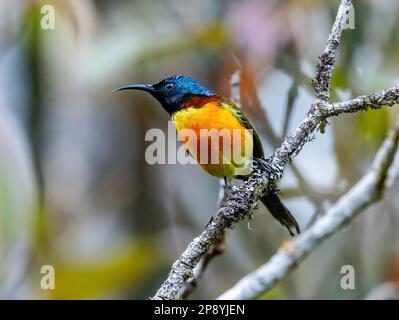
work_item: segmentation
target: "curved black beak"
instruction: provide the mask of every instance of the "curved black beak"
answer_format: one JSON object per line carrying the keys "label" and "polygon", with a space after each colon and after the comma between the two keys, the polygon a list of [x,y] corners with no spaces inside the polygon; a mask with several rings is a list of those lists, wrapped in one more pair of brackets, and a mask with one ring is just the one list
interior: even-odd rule
{"label": "curved black beak", "polygon": [[154,86],[151,84],[129,84],[131,85],[126,85],[118,88],[113,91],[116,92],[114,91],[130,90],[140,90],[148,92],[154,92],[155,90]]}

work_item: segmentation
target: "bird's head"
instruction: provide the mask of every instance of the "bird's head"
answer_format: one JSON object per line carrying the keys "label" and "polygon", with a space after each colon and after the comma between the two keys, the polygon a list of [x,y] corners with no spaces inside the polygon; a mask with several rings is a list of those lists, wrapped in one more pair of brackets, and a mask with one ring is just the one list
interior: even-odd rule
{"label": "bird's head", "polygon": [[132,84],[120,87],[114,91],[127,90],[141,90],[149,93],[159,101],[166,111],[170,114],[174,113],[176,111],[180,110],[183,100],[189,96],[211,96],[216,95],[203,85],[187,76],[179,75],[172,75],[155,84]]}

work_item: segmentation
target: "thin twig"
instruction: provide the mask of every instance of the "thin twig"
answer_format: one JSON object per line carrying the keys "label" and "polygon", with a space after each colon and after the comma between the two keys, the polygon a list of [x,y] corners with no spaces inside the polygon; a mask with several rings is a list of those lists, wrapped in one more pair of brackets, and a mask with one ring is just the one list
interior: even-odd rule
{"label": "thin twig", "polygon": [[289,90],[287,98],[286,110],[283,125],[282,135],[283,137],[287,135],[290,121],[291,120],[292,112],[294,109],[294,103],[298,95],[298,83],[296,77],[295,77]]}
{"label": "thin twig", "polygon": [[241,70],[238,69],[232,74],[230,83],[231,91],[231,100],[239,107],[241,107],[241,92],[240,94],[241,86]]}
{"label": "thin twig", "polygon": [[337,50],[340,42],[341,36],[343,30],[344,24],[348,18],[349,12],[352,8],[352,4],[350,0],[342,0],[334,23],[328,39],[326,48],[322,55],[319,57],[320,61],[315,68],[317,69],[315,78],[311,81],[316,93],[316,97],[322,101],[328,102],[330,95],[330,85],[333,72],[334,63],[335,63],[337,54]]}
{"label": "thin twig", "polygon": [[[339,12],[336,18],[325,52],[329,58],[320,60],[327,65],[318,67],[320,76],[316,76],[322,83],[317,87],[316,92],[320,92],[317,99],[312,105],[306,117],[295,131],[283,141],[282,145],[274,153],[270,160],[275,172],[273,174],[265,172],[261,167],[256,166],[253,171],[253,175],[242,185],[233,187],[227,196],[225,202],[207,225],[202,233],[192,241],[172,267],[168,277],[155,294],[154,299],[177,299],[181,297],[183,287],[187,281],[193,277],[193,270],[203,256],[207,254],[212,244],[216,243],[225,230],[234,228],[242,219],[252,218],[253,209],[256,208],[259,198],[266,192],[269,182],[275,183],[281,178],[284,168],[302,149],[305,144],[311,140],[314,132],[325,124],[327,118],[341,113],[366,110],[370,107],[379,108],[385,105],[392,105],[399,102],[399,89],[395,88],[354,99],[347,103],[327,104],[328,96],[323,92],[327,89],[329,90],[333,64],[342,30],[342,22],[346,20],[348,11],[347,9],[351,2],[347,0],[342,0]],[[321,223],[317,222],[309,231]],[[305,233],[315,236],[311,233]],[[302,235],[299,239],[303,239]]]}

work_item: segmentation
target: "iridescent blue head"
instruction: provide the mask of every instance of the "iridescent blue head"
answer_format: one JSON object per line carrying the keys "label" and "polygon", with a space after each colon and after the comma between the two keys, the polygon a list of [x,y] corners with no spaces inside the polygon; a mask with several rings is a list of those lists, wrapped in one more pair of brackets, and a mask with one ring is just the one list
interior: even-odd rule
{"label": "iridescent blue head", "polygon": [[215,94],[203,85],[187,76],[181,75],[172,75],[155,84],[139,84],[127,85],[116,89],[116,91],[123,90],[140,90],[147,91],[159,101],[166,111],[168,111],[170,115],[176,111],[180,110],[183,100],[189,96],[214,96]]}

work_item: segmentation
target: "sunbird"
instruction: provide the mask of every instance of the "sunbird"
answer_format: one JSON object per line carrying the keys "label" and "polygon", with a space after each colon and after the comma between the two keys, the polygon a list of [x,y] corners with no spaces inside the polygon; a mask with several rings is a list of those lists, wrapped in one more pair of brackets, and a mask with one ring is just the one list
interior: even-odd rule
{"label": "sunbird", "polygon": [[[193,143],[188,139],[182,141],[189,153],[205,171],[213,176],[227,180],[227,178],[247,179],[250,175],[254,159],[265,159],[263,147],[258,134],[247,118],[231,100],[217,95],[200,83],[187,76],[181,75],[172,75],[154,84],[131,84],[123,86],[115,90],[140,90],[150,93],[162,106],[169,114],[176,127],[178,134],[182,134],[187,129],[197,133],[195,136],[197,140]],[[290,236],[300,232],[299,225],[288,209],[284,205],[275,192],[269,191],[261,200],[275,219],[288,229]],[[224,148],[223,144],[216,144],[217,152],[220,161],[202,161],[199,144],[203,143],[211,148],[208,136],[201,135],[200,130],[215,130],[229,133],[239,132],[240,139],[227,139],[230,148]],[[238,155],[238,161],[225,161],[225,160]],[[250,152],[241,151],[246,147]],[[205,160],[209,160],[209,151]]]}

